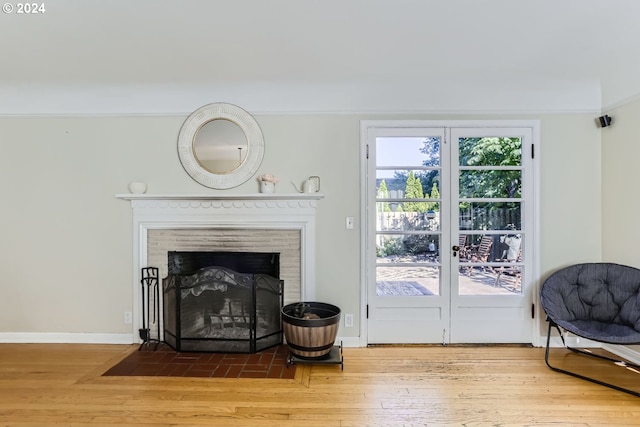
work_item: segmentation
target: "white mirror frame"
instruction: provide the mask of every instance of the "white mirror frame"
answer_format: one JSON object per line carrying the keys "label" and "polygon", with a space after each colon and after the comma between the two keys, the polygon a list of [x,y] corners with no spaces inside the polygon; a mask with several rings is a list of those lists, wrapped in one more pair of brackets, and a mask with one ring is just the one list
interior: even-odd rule
{"label": "white mirror frame", "polygon": [[[178,152],[180,160],[186,172],[197,182],[207,187],[217,189],[227,189],[235,187],[249,180],[257,171],[263,159],[264,153],[264,141],[262,132],[256,120],[246,111],[236,105],[225,103],[212,103],[199,108],[189,115],[183,124],[178,137]],[[194,139],[200,128],[210,121],[221,119],[229,120],[241,128],[245,135],[248,143],[248,152],[244,161],[239,167],[229,173],[221,174],[212,173],[203,167],[195,156],[194,147]]]}

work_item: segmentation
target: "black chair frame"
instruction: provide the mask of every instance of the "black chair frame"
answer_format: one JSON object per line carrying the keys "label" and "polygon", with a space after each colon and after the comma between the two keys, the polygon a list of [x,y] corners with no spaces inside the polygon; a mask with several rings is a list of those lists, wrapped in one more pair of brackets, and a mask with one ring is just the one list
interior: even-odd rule
{"label": "black chair frame", "polygon": [[639,397],[640,397],[640,391],[636,391],[603,381],[574,372],[552,366],[549,360],[551,332],[553,328],[556,328],[563,344],[564,348],[576,353],[613,363],[618,366],[627,368],[636,371],[640,371],[640,366],[630,362],[594,353],[577,348],[568,346],[565,341],[561,327],[552,320],[547,318],[549,324],[546,344],[545,357],[545,362],[548,367],[554,371],[578,378],[584,380],[603,386],[607,387]]}

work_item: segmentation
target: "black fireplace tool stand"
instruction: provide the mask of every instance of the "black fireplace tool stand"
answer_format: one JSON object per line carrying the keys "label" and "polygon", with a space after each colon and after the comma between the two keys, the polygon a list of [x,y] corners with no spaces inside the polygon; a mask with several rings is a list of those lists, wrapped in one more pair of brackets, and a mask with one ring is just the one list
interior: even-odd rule
{"label": "black fireplace tool stand", "polygon": [[[138,350],[139,352],[144,347],[150,348],[153,342],[154,345],[153,350],[155,351],[160,343],[159,298],[159,269],[155,267],[146,267],[141,269],[142,305],[142,326],[139,330],[140,339],[143,341]],[[151,338],[151,331],[150,326],[152,322],[156,324],[156,338]],[[150,295],[153,295],[153,307],[151,307]]]}

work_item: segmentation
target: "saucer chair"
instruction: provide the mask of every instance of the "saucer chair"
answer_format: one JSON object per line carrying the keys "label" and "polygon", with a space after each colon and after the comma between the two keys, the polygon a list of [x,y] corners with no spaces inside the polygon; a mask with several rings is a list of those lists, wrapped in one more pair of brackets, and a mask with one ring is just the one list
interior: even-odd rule
{"label": "saucer chair", "polygon": [[552,366],[549,360],[550,339],[552,328],[556,328],[565,347],[570,351],[628,368],[636,375],[640,373],[640,366],[614,358],[567,346],[563,335],[563,331],[597,342],[620,345],[640,344],[640,270],[632,267],[613,263],[583,263],[564,268],[552,274],[543,284],[541,290],[541,302],[549,323],[545,357],[546,364],[553,370],[640,397],[640,392],[629,389],[557,367]]}

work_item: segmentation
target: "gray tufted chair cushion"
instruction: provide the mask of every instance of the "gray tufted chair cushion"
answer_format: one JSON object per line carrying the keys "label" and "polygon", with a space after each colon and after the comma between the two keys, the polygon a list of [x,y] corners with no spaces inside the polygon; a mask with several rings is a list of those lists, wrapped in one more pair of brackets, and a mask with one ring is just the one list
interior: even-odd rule
{"label": "gray tufted chair cushion", "polygon": [[611,263],[585,263],[570,266],[553,273],[544,283],[541,289],[541,304],[550,320],[568,331],[585,338],[612,344],[640,344],[640,270],[629,266]]}

